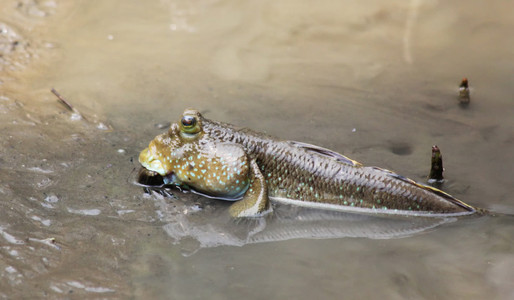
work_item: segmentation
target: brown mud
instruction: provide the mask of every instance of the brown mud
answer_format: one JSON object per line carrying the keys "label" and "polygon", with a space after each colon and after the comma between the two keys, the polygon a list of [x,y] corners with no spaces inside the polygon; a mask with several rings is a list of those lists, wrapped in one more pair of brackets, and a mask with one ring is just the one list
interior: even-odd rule
{"label": "brown mud", "polygon": [[[365,1],[359,3],[322,1],[315,5],[293,1],[100,1],[2,0],[0,8],[0,298],[146,298],[199,299],[326,298],[507,299],[514,297],[511,281],[514,276],[514,186],[514,112],[512,74],[514,51],[512,4],[507,2]],[[177,192],[173,198],[147,193],[132,183],[138,153],[187,107],[195,107],[211,119],[243,126],[284,138],[315,144],[337,151],[365,164],[383,167],[423,182],[430,170],[430,147],[436,143],[444,152],[444,190],[469,204],[494,211],[499,215],[443,221],[444,225],[411,220],[358,219],[347,215],[315,214],[285,207],[267,226],[267,235],[259,223],[235,224],[224,215],[229,204]],[[459,79],[468,77],[472,101],[465,107],[459,106]],[[54,87],[84,118],[75,116],[50,92]]]}

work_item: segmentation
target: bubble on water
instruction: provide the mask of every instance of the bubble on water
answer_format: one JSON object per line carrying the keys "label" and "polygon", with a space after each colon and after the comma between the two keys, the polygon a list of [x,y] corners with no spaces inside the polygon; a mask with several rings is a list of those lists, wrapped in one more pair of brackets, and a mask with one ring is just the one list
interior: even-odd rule
{"label": "bubble on water", "polygon": [[51,284],[50,289],[58,293],[63,293],[63,291],[58,287],[54,285],[52,285]]}
{"label": "bubble on water", "polygon": [[17,257],[19,256],[19,252],[17,250],[13,249],[9,250],[8,253],[12,256]]}
{"label": "bubble on water", "polygon": [[100,293],[115,292],[115,290],[109,288],[101,287],[88,287],[82,283],[77,281],[68,281],[67,284],[68,285],[75,288],[84,289],[84,290],[89,292]]}
{"label": "bubble on water", "polygon": [[116,246],[125,245],[125,239],[120,238],[116,238],[112,237],[111,240],[112,244]]}
{"label": "bubble on water", "polygon": [[47,219],[43,219],[40,217],[35,215],[30,218],[34,220],[37,221],[38,221],[45,226],[50,226],[51,224],[51,220]]}
{"label": "bubble on water", "polygon": [[118,209],[117,214],[120,216],[130,213],[132,213],[136,211],[130,209],[128,210],[119,210]]}
{"label": "bubble on water", "polygon": [[194,204],[196,205],[192,205],[190,208],[191,211],[193,212],[197,212],[203,210],[203,207],[200,205],[199,204]]}
{"label": "bubble on water", "polygon": [[41,169],[43,168],[37,167],[31,167],[27,168],[27,170],[38,173],[48,174],[53,173],[53,170]]}
{"label": "bubble on water", "polygon": [[115,290],[109,288],[101,287],[86,287],[85,290],[89,292],[100,293],[104,293],[115,292]]}
{"label": "bubble on water", "polygon": [[56,195],[52,194],[51,194],[46,197],[45,197],[44,201],[50,203],[56,203],[60,200],[59,199]]}
{"label": "bubble on water", "polygon": [[108,126],[105,124],[101,122],[99,122],[96,127],[98,128],[96,129],[105,130],[109,130],[109,126]]}
{"label": "bubble on water", "polygon": [[53,248],[57,250],[61,250],[61,248],[60,246],[56,244],[56,242],[55,238],[38,239],[36,238],[28,238],[27,240],[31,242],[35,242],[43,244]]}
{"label": "bubble on water", "polygon": [[48,203],[43,203],[45,202],[41,203],[42,206],[46,208],[53,209],[54,207],[54,206]]}
{"label": "bubble on water", "polygon": [[79,288],[83,289],[84,288],[86,287],[81,283],[77,281],[68,281],[67,284],[72,287]]}
{"label": "bubble on water", "polygon": [[0,236],[1,236],[8,242],[12,244],[24,244],[24,242],[23,241],[18,239],[12,235],[6,232],[5,232],[3,227],[0,227]]}
{"label": "bubble on water", "polygon": [[102,210],[98,209],[77,209],[67,208],[68,212],[76,214],[84,215],[89,216],[95,216],[100,214]]}
{"label": "bubble on water", "polygon": [[75,121],[82,120],[82,118],[81,114],[77,113],[72,113],[70,117],[70,120]]}
{"label": "bubble on water", "polygon": [[52,180],[49,178],[46,177],[44,178],[40,181],[36,183],[37,187],[40,188],[44,188],[50,186],[52,184]]}

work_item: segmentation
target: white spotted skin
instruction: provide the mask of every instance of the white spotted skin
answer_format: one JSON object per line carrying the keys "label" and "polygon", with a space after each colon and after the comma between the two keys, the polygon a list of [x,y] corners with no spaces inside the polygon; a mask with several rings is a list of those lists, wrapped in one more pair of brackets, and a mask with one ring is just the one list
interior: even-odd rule
{"label": "white spotted skin", "polygon": [[172,126],[168,133],[157,136],[146,149],[141,152],[139,159],[142,166],[163,176],[174,174],[174,181],[170,183],[192,187],[197,191],[213,196],[232,197],[237,198],[244,194],[248,188],[249,182],[249,172],[250,168],[247,156],[242,147],[232,143],[214,142],[206,136],[202,136],[195,140],[188,140],[184,141],[181,135],[177,134],[178,126]]}

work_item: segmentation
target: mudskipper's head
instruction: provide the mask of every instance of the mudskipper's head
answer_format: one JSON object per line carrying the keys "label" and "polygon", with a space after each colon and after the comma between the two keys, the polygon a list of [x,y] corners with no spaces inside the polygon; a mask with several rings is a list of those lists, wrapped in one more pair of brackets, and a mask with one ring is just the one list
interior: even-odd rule
{"label": "mudskipper's head", "polygon": [[244,192],[249,182],[247,179],[249,170],[249,165],[243,148],[239,145],[211,139],[204,130],[204,123],[208,121],[195,109],[186,109],[182,115],[180,121],[171,125],[168,132],[157,136],[139,155],[139,161],[146,170],[157,173],[163,177],[164,184],[172,184],[193,189],[202,193],[214,196],[227,197],[234,197]]}
{"label": "mudskipper's head", "polygon": [[162,176],[166,176],[173,171],[174,166],[180,161],[184,160],[184,152],[192,152],[194,145],[202,135],[202,116],[197,110],[191,109],[186,109],[182,115],[180,122],[171,124],[169,131],[167,133],[156,136],[150,143],[148,147],[142,151],[139,156],[139,161],[143,167],[150,171],[155,172]]}

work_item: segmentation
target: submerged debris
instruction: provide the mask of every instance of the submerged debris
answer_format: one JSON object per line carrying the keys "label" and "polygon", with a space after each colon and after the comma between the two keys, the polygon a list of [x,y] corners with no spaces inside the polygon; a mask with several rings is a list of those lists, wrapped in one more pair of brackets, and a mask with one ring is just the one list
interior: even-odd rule
{"label": "submerged debris", "polygon": [[72,106],[70,102],[69,102],[63,97],[53,88],[52,87],[51,91],[58,99],[59,102],[63,105],[70,111],[73,113],[71,118],[73,119],[71,120],[78,120],[82,119],[87,121],[85,117],[75,108]]}
{"label": "submerged debris", "polygon": [[112,126],[103,122],[101,122],[97,120],[91,121],[87,118],[81,113],[67,100],[59,93],[53,88],[52,87],[51,91],[57,98],[59,102],[60,103],[69,111],[72,113],[70,117],[71,121],[78,121],[82,120],[89,124],[94,124],[97,129],[101,130],[108,131],[112,130]]}
{"label": "submerged debris", "polygon": [[52,237],[50,238],[42,239],[32,238],[28,238],[27,241],[30,242],[35,242],[43,244],[51,247],[57,250],[61,250],[61,248],[58,244],[57,246],[56,239]]}
{"label": "submerged debris", "polygon": [[443,172],[443,165],[442,156],[440,150],[437,145],[433,145],[435,146],[432,146],[432,151],[431,166],[430,173],[428,177],[428,182],[430,183],[434,183],[436,182],[441,183],[444,181]]}
{"label": "submerged debris", "polygon": [[459,87],[459,102],[464,105],[465,105],[469,104],[470,100],[470,91],[469,87],[468,80],[467,78],[463,78]]}

